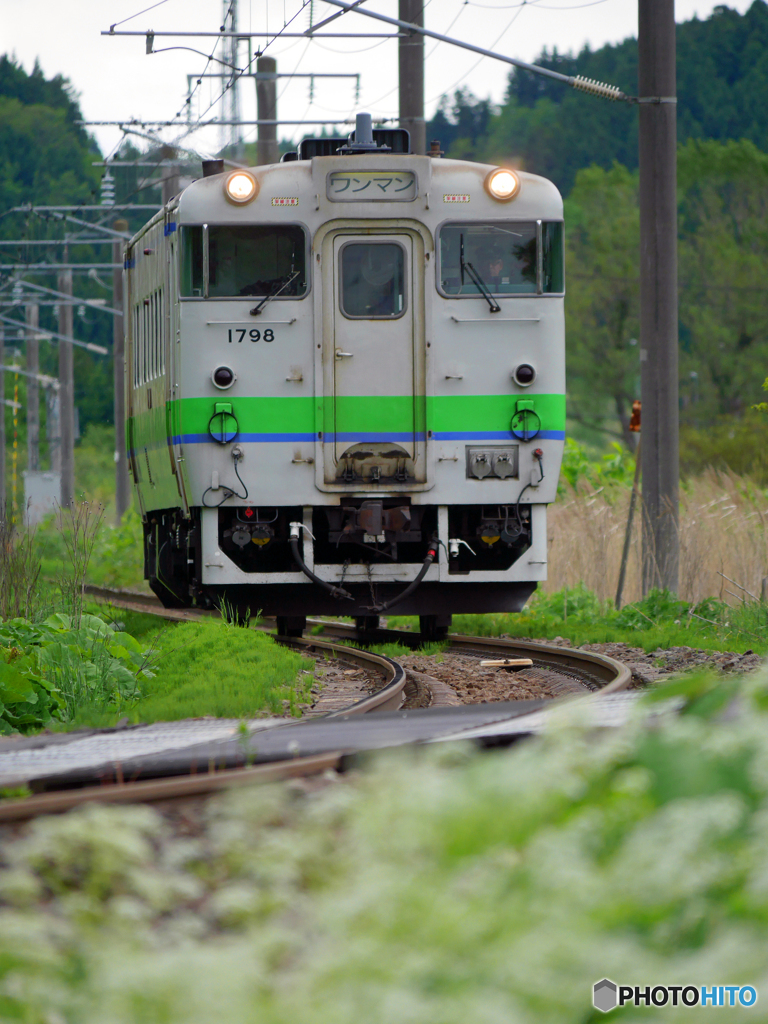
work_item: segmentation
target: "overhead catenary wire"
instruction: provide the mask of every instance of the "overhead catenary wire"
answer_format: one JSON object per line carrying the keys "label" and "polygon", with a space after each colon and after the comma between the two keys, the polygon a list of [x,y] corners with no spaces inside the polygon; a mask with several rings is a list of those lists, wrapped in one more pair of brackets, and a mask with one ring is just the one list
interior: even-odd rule
{"label": "overhead catenary wire", "polygon": [[[354,13],[387,23],[428,37],[437,39],[503,62],[561,82],[569,86],[606,98],[630,102],[634,99],[624,94],[619,88],[602,83],[595,83],[580,76],[570,76],[517,59],[422,27],[363,8],[355,8]],[[342,0],[325,0],[325,2],[348,12],[351,7]]]}
{"label": "overhead catenary wire", "polygon": [[[64,335],[46,328],[37,328],[37,335],[45,340],[51,340],[64,341],[70,343],[75,346],[104,355],[109,354],[109,350],[102,346],[89,342],[80,341],[70,336]],[[11,325],[24,328],[25,332],[29,330],[29,325],[24,321],[20,321],[0,314],[0,320]]]}
{"label": "overhead catenary wire", "polygon": [[122,20],[112,24],[110,27],[110,33],[113,33],[115,28],[119,25],[124,24],[147,12],[156,8],[169,1],[167,0],[158,0],[158,2]]}

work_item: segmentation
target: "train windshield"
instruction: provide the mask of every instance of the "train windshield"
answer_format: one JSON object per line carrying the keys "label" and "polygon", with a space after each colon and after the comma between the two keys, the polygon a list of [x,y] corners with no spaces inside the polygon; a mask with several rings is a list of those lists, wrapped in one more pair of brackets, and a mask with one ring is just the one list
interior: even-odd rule
{"label": "train windshield", "polygon": [[495,222],[491,223],[462,223],[445,225],[440,231],[440,291],[449,296],[481,295],[484,290],[492,295],[507,296],[522,294],[560,293],[564,290],[562,222]]}
{"label": "train windshield", "polygon": [[182,257],[181,294],[188,297],[232,298],[241,296],[286,298],[303,296],[306,292],[306,242],[304,229],[296,225],[268,225],[224,226],[210,225],[205,228],[201,226],[183,226],[182,231]]}

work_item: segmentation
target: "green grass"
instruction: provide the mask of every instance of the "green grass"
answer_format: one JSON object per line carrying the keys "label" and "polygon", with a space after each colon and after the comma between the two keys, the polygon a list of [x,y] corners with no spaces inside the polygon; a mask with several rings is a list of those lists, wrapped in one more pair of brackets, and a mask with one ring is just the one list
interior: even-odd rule
{"label": "green grass", "polygon": [[[618,613],[609,602],[602,602],[584,587],[547,594],[538,591],[521,613],[502,613],[479,615],[454,615],[452,632],[483,636],[503,636],[537,639],[568,638],[575,645],[590,643],[623,642],[650,652],[660,648],[683,646],[722,651],[743,651],[750,649],[759,654],[768,654],[768,607],[755,601],[734,608],[711,598],[692,606],[664,592],[653,592],[641,602],[626,606]],[[418,621],[412,617],[391,617],[388,624],[393,628],[418,629]]]}
{"label": "green grass", "polygon": [[[129,710],[121,709],[133,723],[146,723],[210,716],[228,718],[250,718],[284,713],[283,700],[289,701],[291,713],[299,714],[298,706],[305,698],[313,677],[298,673],[314,664],[301,655],[278,644],[266,634],[213,619],[172,625],[159,625],[157,618],[126,612],[126,625],[139,630],[139,635],[150,651],[148,661],[155,678],[141,682],[141,697]],[[86,706],[68,728],[112,725],[117,717]]]}
{"label": "green grass", "polygon": [[143,695],[132,711],[131,718],[138,722],[166,721],[205,716],[244,718],[282,712],[282,700],[289,700],[293,710],[303,697],[310,677],[306,676],[299,682],[299,672],[309,664],[300,654],[281,646],[265,634],[217,620],[205,620],[201,622],[184,623],[168,629],[160,636],[153,668],[156,677],[142,687]]}

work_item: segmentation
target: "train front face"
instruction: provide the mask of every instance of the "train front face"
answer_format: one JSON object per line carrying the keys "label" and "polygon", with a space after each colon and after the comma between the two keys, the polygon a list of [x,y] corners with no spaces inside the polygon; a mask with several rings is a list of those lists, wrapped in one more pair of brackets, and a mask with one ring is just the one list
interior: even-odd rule
{"label": "train front face", "polygon": [[[451,613],[519,610],[547,571],[546,505],[556,497],[565,422],[562,203],[556,187],[543,178],[467,162],[404,154],[370,152],[318,157],[252,169],[247,176],[217,175],[194,182],[166,214],[172,276],[179,281],[179,298],[168,338],[168,444],[179,494],[181,517],[139,480],[142,511],[152,521],[148,576],[159,596],[220,601],[285,616],[320,614],[367,616],[402,592],[422,568],[429,549],[438,553],[419,586],[393,613],[444,616]],[[166,532],[177,540],[181,529],[187,549],[173,564],[159,558]],[[306,570],[352,596],[343,598],[311,580],[295,559],[290,536],[295,535]]]}

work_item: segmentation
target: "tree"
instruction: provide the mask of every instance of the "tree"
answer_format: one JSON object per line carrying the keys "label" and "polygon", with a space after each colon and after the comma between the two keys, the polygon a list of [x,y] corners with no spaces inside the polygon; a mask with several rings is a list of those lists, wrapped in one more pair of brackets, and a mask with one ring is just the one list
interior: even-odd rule
{"label": "tree", "polygon": [[616,163],[608,172],[595,165],[578,172],[575,186],[566,204],[566,322],[569,416],[584,425],[606,430],[606,422],[618,420],[625,443],[633,446],[629,423],[633,398],[638,398],[639,266],[639,215],[637,174]]}
{"label": "tree", "polygon": [[741,414],[760,398],[759,376],[754,367],[768,365],[768,310],[765,299],[765,282],[768,275],[768,156],[747,140],[724,143],[691,140],[679,150],[679,254],[682,411],[684,423],[702,424],[719,415]]}
{"label": "tree", "polygon": [[[516,68],[511,72],[504,104],[489,119],[482,135],[473,139],[471,152],[476,158],[499,162],[513,160],[526,170],[551,178],[565,194],[573,187],[578,170],[594,163],[608,171],[616,161],[631,169],[637,168],[637,109],[583,95],[558,82]],[[677,26],[678,137],[682,143],[691,138],[720,140],[748,139],[760,148],[768,137],[768,5],[762,0],[756,0],[744,14],[719,5],[707,19],[694,18]],[[585,46],[577,55],[545,51],[534,61],[542,67],[617,85],[630,96],[637,92],[637,41],[633,37],[594,51]],[[441,131],[452,131],[456,122],[445,101],[430,127],[435,138],[450,138]],[[466,91],[464,105],[483,104]]]}

